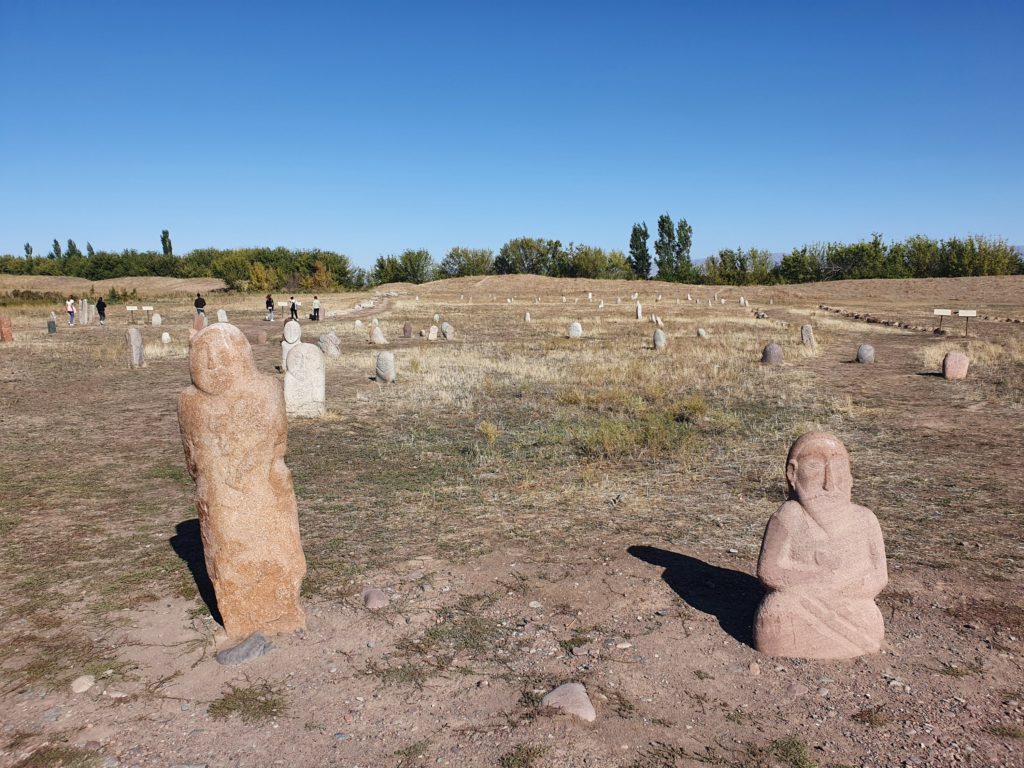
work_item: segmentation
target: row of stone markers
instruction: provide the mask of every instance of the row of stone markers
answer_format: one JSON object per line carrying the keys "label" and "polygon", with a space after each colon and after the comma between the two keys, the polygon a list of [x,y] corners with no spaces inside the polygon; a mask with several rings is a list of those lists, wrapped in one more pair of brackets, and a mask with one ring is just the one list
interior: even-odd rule
{"label": "row of stone markers", "polygon": [[[227,324],[215,324],[197,333],[190,346],[189,363],[192,384],[179,396],[178,415],[186,465],[197,486],[197,506],[207,568],[227,634],[234,647],[216,654],[221,663],[239,663],[266,652],[271,646],[264,636],[300,630],[306,623],[299,590],[306,571],[292,477],[283,460],[287,450],[287,378],[284,391],[274,377],[257,372],[248,341],[239,329]],[[770,656],[843,660],[879,651],[884,635],[884,620],[874,600],[887,583],[885,548],[878,520],[870,510],[852,503],[849,456],[840,439],[825,432],[803,434],[791,447],[784,466],[790,497],[768,520],[756,572],[766,591],[754,621],[754,645],[759,651]],[[289,373],[302,370],[321,354],[316,346],[301,344],[294,329],[288,334],[295,344],[288,355]]]}

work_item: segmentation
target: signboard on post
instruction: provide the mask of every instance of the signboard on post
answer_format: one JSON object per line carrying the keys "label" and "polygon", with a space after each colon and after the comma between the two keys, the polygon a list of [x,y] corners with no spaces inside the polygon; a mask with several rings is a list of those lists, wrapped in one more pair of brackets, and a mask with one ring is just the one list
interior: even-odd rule
{"label": "signboard on post", "polygon": [[134,324],[135,322],[135,314],[138,310],[138,306],[130,305],[131,306],[126,306],[126,310],[130,313],[130,322]]}
{"label": "signboard on post", "polygon": [[142,306],[142,311],[146,312],[147,316],[147,323],[151,321],[151,315],[154,310],[154,306],[146,306]]}
{"label": "signboard on post", "polygon": [[961,309],[957,311],[957,316],[965,318],[964,336],[967,336],[968,332],[968,328],[969,318],[977,316],[977,310],[969,310]]}
{"label": "signboard on post", "polygon": [[939,324],[938,328],[941,330],[943,317],[952,315],[952,310],[948,309],[940,309],[936,308],[938,309],[933,309],[933,314],[939,317]]}

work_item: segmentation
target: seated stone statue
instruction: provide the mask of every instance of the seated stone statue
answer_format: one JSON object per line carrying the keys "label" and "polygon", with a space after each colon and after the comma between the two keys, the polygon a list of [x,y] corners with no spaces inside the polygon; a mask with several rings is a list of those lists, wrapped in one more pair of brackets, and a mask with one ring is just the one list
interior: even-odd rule
{"label": "seated stone statue", "polygon": [[786,468],[790,498],[771,516],[765,532],[756,574],[768,591],[757,611],[754,629],[755,648],[770,656],[830,659],[850,658],[879,651],[884,634],[883,618],[873,599],[887,585],[887,568],[882,532],[873,512],[851,502],[852,478],[848,454],[840,439],[828,433],[811,432],[796,440],[789,451]]}

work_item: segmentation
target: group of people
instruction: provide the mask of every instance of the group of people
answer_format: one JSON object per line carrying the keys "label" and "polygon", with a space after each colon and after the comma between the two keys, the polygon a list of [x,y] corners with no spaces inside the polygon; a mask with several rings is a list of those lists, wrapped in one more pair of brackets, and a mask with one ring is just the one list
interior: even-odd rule
{"label": "group of people", "polygon": [[[275,322],[275,302],[271,294],[267,294],[265,301],[266,313],[265,321]],[[317,295],[313,296],[312,309],[309,319],[313,321],[320,321],[321,305]],[[298,320],[298,304],[293,295],[289,299],[289,314],[291,320]]]}
{"label": "group of people", "polygon": [[[75,327],[76,311],[76,301],[74,296],[70,294],[65,304],[68,315],[68,323],[70,327]],[[105,324],[105,317],[106,303],[101,295],[94,305],[101,325]]]}

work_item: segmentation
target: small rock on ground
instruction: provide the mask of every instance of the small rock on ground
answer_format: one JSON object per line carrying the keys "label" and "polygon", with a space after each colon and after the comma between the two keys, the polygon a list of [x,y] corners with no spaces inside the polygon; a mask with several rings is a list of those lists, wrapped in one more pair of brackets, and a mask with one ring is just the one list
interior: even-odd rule
{"label": "small rock on ground", "polygon": [[388,605],[389,599],[383,591],[377,588],[368,588],[362,592],[362,600],[364,605],[368,610],[375,611],[382,609]]}
{"label": "small rock on ground", "polygon": [[73,680],[70,686],[73,693],[78,694],[84,693],[93,687],[95,683],[95,677],[91,675],[84,675]]}
{"label": "small rock on ground", "polygon": [[596,718],[596,713],[584,686],[579,683],[566,683],[556,688],[543,697],[542,702],[543,706],[554,708],[579,718],[587,722],[593,722]]}
{"label": "small rock on ground", "polygon": [[254,633],[238,644],[231,648],[220,651],[215,656],[216,661],[223,665],[235,665],[245,663],[265,654],[271,649],[272,645],[270,641],[260,633]]}

